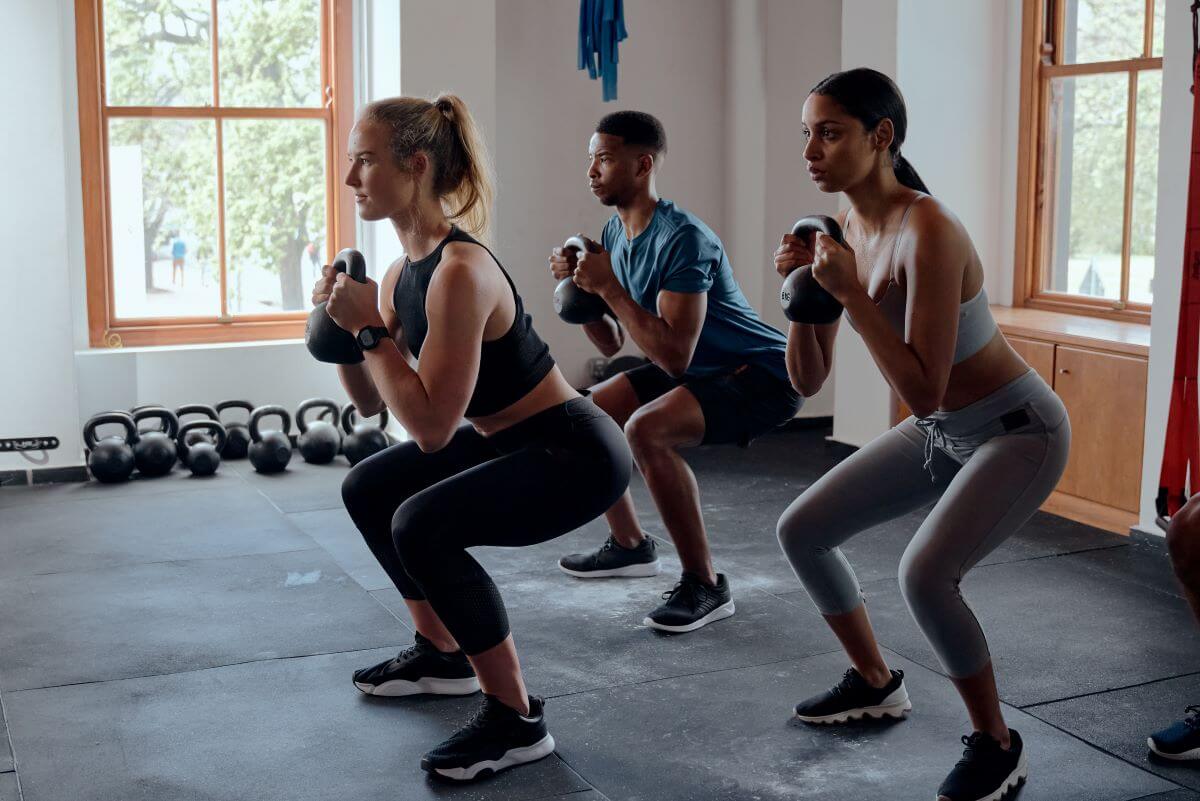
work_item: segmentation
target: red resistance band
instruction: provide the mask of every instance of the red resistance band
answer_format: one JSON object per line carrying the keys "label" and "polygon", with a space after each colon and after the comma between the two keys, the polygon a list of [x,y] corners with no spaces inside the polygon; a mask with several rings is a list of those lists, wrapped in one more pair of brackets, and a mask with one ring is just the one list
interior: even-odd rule
{"label": "red resistance band", "polygon": [[1159,525],[1164,526],[1195,491],[1200,469],[1200,438],[1198,434],[1197,366],[1200,359],[1200,97],[1195,90],[1200,83],[1200,46],[1197,29],[1200,0],[1194,0],[1191,8],[1193,19],[1193,107],[1192,142],[1180,312],[1175,355],[1175,365],[1159,488],[1156,503]]}

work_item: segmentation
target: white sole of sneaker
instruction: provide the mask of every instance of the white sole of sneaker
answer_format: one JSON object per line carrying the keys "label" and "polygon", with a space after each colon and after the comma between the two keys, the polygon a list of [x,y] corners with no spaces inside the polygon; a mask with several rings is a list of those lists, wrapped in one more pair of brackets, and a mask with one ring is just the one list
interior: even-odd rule
{"label": "white sole of sneaker", "polygon": [[658,623],[647,616],[643,621],[643,625],[657,630],[674,633],[684,633],[693,631],[711,623],[732,616],[735,611],[735,605],[733,599],[715,609],[703,617],[689,624],[681,626],[671,626]]}
{"label": "white sole of sneaker", "polygon": [[905,687],[903,684],[884,699],[884,703],[869,707],[861,707],[832,715],[822,716],[807,716],[794,713],[796,719],[809,724],[820,725],[840,724],[863,719],[880,719],[887,718],[904,719],[911,710],[912,706]]}
{"label": "white sole of sneaker", "polygon": [[422,694],[447,695],[468,695],[481,690],[477,677],[459,679],[423,678],[416,681],[394,680],[377,685],[355,682],[355,686],[365,694],[384,697],[401,697]]}
{"label": "white sole of sneaker", "polygon": [[1152,738],[1147,738],[1147,746],[1151,752],[1164,759],[1176,761],[1187,761],[1200,760],[1200,748],[1194,749],[1176,754],[1167,753],[1160,750],[1155,746]]}
{"label": "white sole of sneaker", "polygon": [[[987,795],[964,801],[1001,801],[1007,796],[1009,792],[1017,788],[1024,783],[1027,777],[1027,764],[1025,755],[1023,751],[1017,765],[1001,786],[993,792]],[[935,794],[935,801],[939,797]]]}
{"label": "white sole of sneaker", "polygon": [[840,724],[863,719],[882,719],[887,718],[904,719],[912,708],[911,703],[907,701],[900,704],[858,708],[834,715],[816,717],[794,714],[796,719],[806,723],[817,725],[827,725]]}
{"label": "white sole of sneaker", "polygon": [[559,563],[559,568],[565,573],[574,577],[583,579],[624,577],[628,578],[657,576],[661,570],[661,562],[657,558],[654,562],[637,564],[614,569],[591,571],[576,571],[568,568]]}
{"label": "white sole of sneaker", "polygon": [[530,746],[509,750],[499,760],[485,760],[466,767],[450,768],[434,768],[431,772],[450,780],[466,782],[494,774],[509,768],[539,760],[551,754],[555,749],[555,740],[548,733],[543,739]]}

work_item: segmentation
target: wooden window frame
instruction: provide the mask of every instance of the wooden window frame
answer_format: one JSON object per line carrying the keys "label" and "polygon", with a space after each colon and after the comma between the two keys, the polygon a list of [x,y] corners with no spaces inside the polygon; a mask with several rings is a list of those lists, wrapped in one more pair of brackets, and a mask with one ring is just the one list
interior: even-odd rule
{"label": "wooden window frame", "polygon": [[[235,118],[308,117],[327,121],[326,152],[326,255],[329,259],[339,248],[354,246],[356,231],[355,207],[352,190],[342,185],[340,164],[354,116],[352,0],[321,0],[321,75],[326,104],[310,111],[229,107],[106,107],[103,49],[103,0],[75,0],[77,65],[87,313],[90,346],[109,348],[289,339],[302,337],[308,312],[228,316],[117,319],[114,302],[107,158],[107,120],[112,118],[143,117],[214,119],[216,123],[217,193],[224,208],[221,121]],[[220,282],[221,310],[226,311],[224,213],[218,209],[218,262],[222,265]],[[218,41],[216,0],[211,0],[213,41]],[[215,88],[220,78],[214,65],[213,78]]]}
{"label": "wooden window frame", "polygon": [[[1162,57],[1147,56],[1153,52],[1154,0],[1145,0],[1146,16],[1142,57],[1118,61],[1059,64],[1065,33],[1065,3],[1060,0],[1023,0],[1017,194],[1014,266],[1014,305],[1148,324],[1152,305],[1063,293],[1055,293],[1042,289],[1041,271],[1049,237],[1043,175],[1046,168],[1045,128],[1050,111],[1049,80],[1064,76],[1139,72],[1162,68]],[[1129,273],[1137,91],[1136,81],[1131,86],[1126,114],[1126,147],[1122,249],[1122,294],[1126,291]]]}

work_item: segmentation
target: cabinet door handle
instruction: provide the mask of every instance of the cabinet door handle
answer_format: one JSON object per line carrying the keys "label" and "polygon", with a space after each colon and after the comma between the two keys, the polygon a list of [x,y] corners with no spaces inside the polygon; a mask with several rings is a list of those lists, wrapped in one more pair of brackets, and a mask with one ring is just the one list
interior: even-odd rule
{"label": "cabinet door handle", "polygon": [[1069,369],[1065,368],[1060,368],[1058,373],[1066,375],[1066,374],[1070,374],[1070,373]]}

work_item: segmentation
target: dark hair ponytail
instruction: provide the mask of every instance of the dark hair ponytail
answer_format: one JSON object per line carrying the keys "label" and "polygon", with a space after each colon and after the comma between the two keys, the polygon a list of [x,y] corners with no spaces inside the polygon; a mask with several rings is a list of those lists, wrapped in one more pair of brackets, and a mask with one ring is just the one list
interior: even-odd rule
{"label": "dark hair ponytail", "polygon": [[830,75],[812,88],[811,93],[831,97],[851,115],[860,121],[868,132],[874,130],[883,119],[890,119],[893,125],[894,135],[889,150],[897,179],[902,185],[927,194],[931,193],[911,164],[899,153],[907,132],[907,112],[899,87],[887,76],[870,68],[855,68]]}
{"label": "dark hair ponytail", "polygon": [[909,188],[928,194],[932,194],[911,164],[904,156],[897,153],[894,158],[893,166],[898,182]]}

